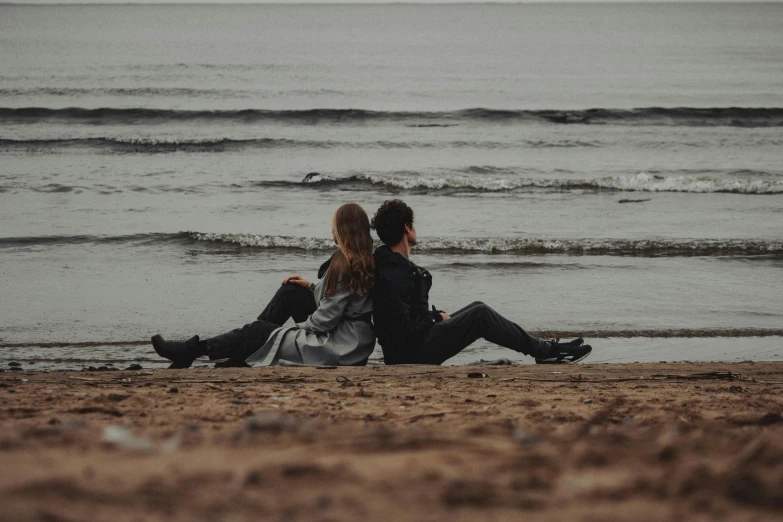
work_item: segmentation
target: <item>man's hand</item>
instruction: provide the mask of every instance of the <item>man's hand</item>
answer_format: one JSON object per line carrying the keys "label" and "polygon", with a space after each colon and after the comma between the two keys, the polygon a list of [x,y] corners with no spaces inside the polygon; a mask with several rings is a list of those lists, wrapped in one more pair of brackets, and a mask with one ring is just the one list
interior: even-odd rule
{"label": "man's hand", "polygon": [[432,312],[435,313],[440,314],[440,315],[444,321],[450,319],[450,317],[446,312],[442,310],[438,310],[433,304],[432,306]]}
{"label": "man's hand", "polygon": [[296,274],[298,275],[293,275],[288,277],[283,280],[282,285],[289,284],[296,284],[306,288],[310,286],[310,282],[304,279],[300,275]]}

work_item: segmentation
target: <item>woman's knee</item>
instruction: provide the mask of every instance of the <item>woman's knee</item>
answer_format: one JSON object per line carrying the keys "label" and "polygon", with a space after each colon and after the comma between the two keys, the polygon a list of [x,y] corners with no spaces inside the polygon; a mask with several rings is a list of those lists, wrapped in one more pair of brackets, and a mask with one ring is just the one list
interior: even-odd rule
{"label": "woman's knee", "polygon": [[290,284],[281,285],[276,294],[284,298],[296,298],[301,296],[306,293],[309,293],[309,290],[296,284],[288,283]]}

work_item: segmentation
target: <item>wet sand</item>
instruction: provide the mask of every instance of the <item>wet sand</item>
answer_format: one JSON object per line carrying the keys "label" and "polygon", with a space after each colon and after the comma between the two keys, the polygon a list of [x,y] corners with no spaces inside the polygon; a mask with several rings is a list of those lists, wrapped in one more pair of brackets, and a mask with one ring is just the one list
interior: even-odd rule
{"label": "wet sand", "polygon": [[0,521],[208,520],[213,521],[276,520],[780,520],[783,510],[783,364],[746,362],[552,366],[523,366],[212,369],[82,372],[0,372]]}

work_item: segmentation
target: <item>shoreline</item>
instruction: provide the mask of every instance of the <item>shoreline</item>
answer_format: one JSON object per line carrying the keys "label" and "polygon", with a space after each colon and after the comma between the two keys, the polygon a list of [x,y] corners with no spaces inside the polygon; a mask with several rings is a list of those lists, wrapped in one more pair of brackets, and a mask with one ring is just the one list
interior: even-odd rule
{"label": "shoreline", "polygon": [[590,364],[555,366],[415,366],[318,369],[310,368],[207,369],[97,372],[2,372],[0,376],[3,415],[0,419],[0,500],[5,506],[0,520],[255,520],[261,518],[294,520],[507,519],[564,520],[779,519],[783,506],[783,363],[766,362],[718,363]]}
{"label": "shoreline", "polygon": [[[602,338],[586,337],[586,342],[594,347],[593,354],[582,364],[681,363],[735,363],[748,361],[759,362],[783,362],[783,335],[777,336],[733,337],[632,337]],[[156,355],[148,341],[140,341],[132,346],[110,341],[42,344],[40,343],[0,343],[0,373],[13,367],[26,371],[86,371],[101,369],[117,371],[140,366],[145,370],[160,370],[168,367],[169,362]],[[534,364],[534,360],[527,356],[480,340],[445,362],[443,366],[461,366],[483,364],[492,361],[504,360],[515,365],[526,366]],[[383,366],[383,353],[377,345],[368,362],[368,366]],[[214,362],[201,357],[195,361],[194,368],[208,369],[214,367]],[[537,337],[544,337],[540,332],[536,332]]]}

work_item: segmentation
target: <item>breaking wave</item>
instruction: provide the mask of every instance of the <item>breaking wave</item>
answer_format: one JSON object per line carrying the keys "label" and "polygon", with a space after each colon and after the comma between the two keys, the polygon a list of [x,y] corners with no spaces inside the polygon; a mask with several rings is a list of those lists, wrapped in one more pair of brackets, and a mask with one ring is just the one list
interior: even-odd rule
{"label": "breaking wave", "polygon": [[[582,193],[618,192],[725,193],[747,195],[766,195],[783,194],[783,176],[757,171],[733,171],[706,177],[694,174],[671,176],[643,173],[632,175],[584,179],[533,177],[520,177],[512,168],[476,166],[453,170],[443,176],[421,176],[414,172],[399,172],[371,175],[359,174],[340,177],[312,172],[299,181],[272,180],[184,185],[180,183],[143,185],[77,185],[54,183],[33,185],[18,181],[0,182],[0,192],[31,191],[45,193],[94,191],[100,194],[115,194],[129,191],[143,193],[200,193],[222,191],[230,192],[272,189],[300,190],[383,191],[406,191],[444,196],[475,193],[506,193],[540,191],[578,191]],[[621,199],[619,203],[645,202],[649,199]],[[547,174],[529,171],[542,176]]]}
{"label": "breaking wave", "polygon": [[85,123],[113,123],[124,124],[198,120],[228,120],[238,122],[254,122],[265,121],[312,124],[317,123],[349,123],[394,122],[424,126],[474,122],[493,123],[611,124],[628,125],[772,127],[783,126],[783,108],[751,108],[735,107],[701,108],[678,107],[674,108],[654,107],[630,109],[617,109],[599,108],[583,110],[503,110],[476,108],[453,111],[379,111],[355,109],[262,110],[258,109],[232,110],[177,110],[142,108],[120,108],[108,107],[91,109],[75,107],[58,109],[42,107],[0,108],[0,120],[27,122],[42,120],[64,120]]}
{"label": "breaking wave", "polygon": [[[693,240],[665,239],[545,239],[490,237],[468,237],[464,238],[436,237],[420,240],[416,247],[417,252],[447,255],[488,254],[513,254],[528,255],[551,254],[584,255],[610,255],[652,257],[663,256],[783,256],[783,241],[724,239],[697,239]],[[269,250],[284,250],[318,252],[332,252],[335,248],[333,239],[328,238],[229,233],[210,233],[188,231],[175,233],[148,233],[114,236],[90,235],[64,235],[17,237],[0,237],[0,248],[27,248],[39,246],[60,246],[90,244],[139,246],[172,243],[188,247],[194,244],[221,245]]]}
{"label": "breaking wave", "polygon": [[5,237],[0,237],[0,248],[9,247],[61,246],[66,245],[95,244],[147,244],[173,242],[186,240],[190,237],[188,233],[141,233],[137,234],[114,236],[88,235],[61,235],[39,236]]}
{"label": "breaking wave", "polygon": [[[27,97],[34,96],[70,97],[75,96],[124,96],[163,97],[167,96],[176,97],[195,98],[199,97],[208,98],[214,98],[229,95],[248,97],[256,92],[251,90],[217,89],[188,88],[178,87],[54,87],[30,87],[26,88],[0,88],[0,97],[23,96]],[[86,80],[88,78],[78,78]]]}
{"label": "breaking wave", "polygon": [[0,139],[0,149],[37,148],[53,149],[58,148],[79,148],[104,149],[119,152],[161,153],[182,151],[187,152],[197,152],[201,151],[218,152],[250,148],[287,148],[294,147],[327,148],[335,146],[335,142],[264,138],[248,139],[231,139],[227,138],[213,139],[196,139],[174,140],[147,138],[132,138],[94,137],[92,138],[45,139],[20,140],[14,139]]}
{"label": "breaking wave", "polygon": [[[416,251],[437,254],[563,254],[588,255],[672,256],[753,255],[783,255],[783,241],[743,240],[671,240],[561,239],[555,240],[515,238],[431,238],[419,241]],[[333,239],[249,234],[186,232],[192,240],[214,243],[226,243],[244,247],[251,247],[267,249],[289,249],[311,251],[334,251]]]}
{"label": "breaking wave", "polygon": [[[651,192],[727,193],[748,194],[776,194],[783,193],[783,179],[737,178],[711,178],[687,176],[664,176],[646,173],[631,175],[584,179],[515,178],[489,179],[476,176],[426,177],[411,175],[393,175],[389,176],[369,175],[355,175],[347,177],[334,177],[311,172],[301,183],[318,187],[330,187],[354,189],[373,186],[401,190],[419,190],[437,192],[504,192],[534,189],[567,190],[605,190]],[[470,167],[474,170],[482,167]],[[756,173],[763,176],[767,173]]]}
{"label": "breaking wave", "polygon": [[267,138],[233,139],[229,138],[172,140],[168,139],[144,138],[93,137],[89,138],[47,139],[0,139],[0,149],[22,149],[26,151],[30,149],[44,149],[48,150],[81,148],[105,150],[123,153],[213,152],[221,152],[251,149],[308,148],[328,149],[341,147],[346,148],[393,149],[472,148],[491,149],[544,148],[565,148],[600,147],[600,143],[581,140],[558,140],[554,141],[536,140],[525,140],[510,142],[453,140],[447,141],[391,141],[387,140],[371,141],[300,140]]}

